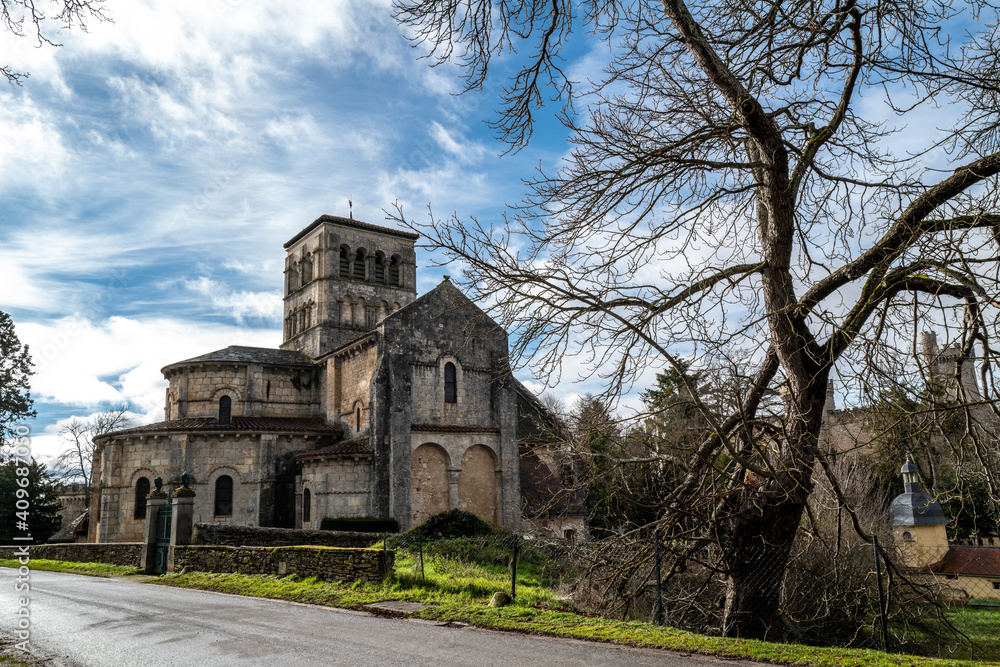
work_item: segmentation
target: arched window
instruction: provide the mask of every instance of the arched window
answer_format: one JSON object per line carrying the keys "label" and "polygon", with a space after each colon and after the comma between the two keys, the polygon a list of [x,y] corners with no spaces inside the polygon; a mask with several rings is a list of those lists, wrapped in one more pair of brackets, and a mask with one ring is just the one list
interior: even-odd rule
{"label": "arched window", "polygon": [[223,425],[230,425],[231,421],[231,409],[232,401],[229,396],[222,396],[219,401],[219,405],[218,424]]}
{"label": "arched window", "polygon": [[386,269],[384,255],[380,252],[376,253],[375,262],[375,282],[378,284],[386,284]]}
{"label": "arched window", "polygon": [[311,519],[311,492],[306,488],[303,493],[302,516],[303,522],[309,522]]}
{"label": "arched window", "polygon": [[390,261],[388,269],[388,285],[400,286],[400,260],[398,256],[393,256]]}
{"label": "arched window", "polygon": [[450,362],[444,366],[444,391],[446,403],[457,403],[457,385],[456,368],[454,364]]}
{"label": "arched window", "polygon": [[356,432],[360,432],[361,428],[361,407],[356,407]]}
{"label": "arched window", "polygon": [[346,247],[341,247],[339,258],[339,276],[345,279],[350,277],[350,259],[348,251]]}
{"label": "arched window", "polygon": [[136,483],[135,490],[134,519],[146,519],[147,497],[150,491],[150,480],[144,477],[140,477]]}
{"label": "arched window", "polygon": [[300,284],[303,286],[312,280],[313,276],[313,269],[311,257],[307,256],[302,261],[300,265]]}
{"label": "arched window", "polygon": [[215,486],[214,516],[231,516],[233,505],[233,481],[230,476],[224,475],[217,478]]}
{"label": "arched window", "polygon": [[363,249],[359,249],[356,254],[353,265],[353,269],[352,278],[355,280],[365,280],[366,277],[365,272],[365,257]]}

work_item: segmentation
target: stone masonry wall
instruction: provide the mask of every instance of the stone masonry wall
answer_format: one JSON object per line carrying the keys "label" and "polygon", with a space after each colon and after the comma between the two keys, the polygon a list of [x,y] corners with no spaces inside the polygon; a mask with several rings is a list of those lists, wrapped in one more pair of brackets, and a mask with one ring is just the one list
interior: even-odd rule
{"label": "stone masonry wall", "polygon": [[312,545],[347,548],[368,548],[381,538],[381,534],[339,531],[303,530],[281,528],[240,526],[197,523],[194,528],[193,545],[235,546],[259,546],[263,547]]}
{"label": "stone masonry wall", "polygon": [[372,508],[370,487],[371,479],[371,463],[369,459],[362,458],[309,460],[303,463],[301,484],[302,490],[310,490],[312,500],[311,518],[309,522],[302,521],[302,528],[318,528],[324,517],[358,517],[372,514]]}
{"label": "stone masonry wall", "polygon": [[348,549],[318,546],[303,546],[270,548],[264,547],[192,546],[186,547],[176,546],[174,550],[174,571],[180,571],[185,567],[191,570],[226,573],[283,575],[290,574],[327,580],[374,582],[383,580],[393,569],[396,552],[377,549]]}
{"label": "stone masonry wall", "polygon": [[[337,355],[328,362],[327,394],[328,420],[342,424],[345,428],[346,437],[354,437],[369,430],[370,388],[376,361],[376,346],[372,344],[362,349]],[[361,421],[359,430],[356,418],[355,409],[359,404],[361,408]]]}
{"label": "stone masonry wall", "polygon": [[168,420],[186,417],[217,417],[219,397],[227,394],[232,400],[231,415],[239,416],[306,417],[319,415],[318,374],[310,368],[286,368],[253,364],[214,364],[206,363],[171,372],[169,376],[168,403],[166,413]]}
{"label": "stone masonry wall", "polygon": [[[29,547],[29,554],[31,559],[43,559],[76,562],[92,562],[126,566],[140,566],[143,543],[98,543],[94,544],[80,543],[69,544],[35,545]],[[15,558],[16,550],[23,548],[18,546],[0,546],[0,558]]]}

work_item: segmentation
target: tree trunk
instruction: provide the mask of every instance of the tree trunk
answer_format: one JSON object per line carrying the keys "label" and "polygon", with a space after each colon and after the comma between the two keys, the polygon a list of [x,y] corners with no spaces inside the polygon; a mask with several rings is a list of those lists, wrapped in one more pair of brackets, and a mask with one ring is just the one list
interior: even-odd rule
{"label": "tree trunk", "polygon": [[787,427],[789,441],[785,455],[775,462],[776,476],[765,481],[758,489],[748,484],[734,503],[734,511],[721,516],[719,541],[728,578],[722,630],[725,636],[761,639],[778,639],[783,631],[780,614],[782,581],[808,496],[812,489],[812,477],[825,398],[826,377],[813,382],[807,396],[796,404],[798,415],[792,417]]}

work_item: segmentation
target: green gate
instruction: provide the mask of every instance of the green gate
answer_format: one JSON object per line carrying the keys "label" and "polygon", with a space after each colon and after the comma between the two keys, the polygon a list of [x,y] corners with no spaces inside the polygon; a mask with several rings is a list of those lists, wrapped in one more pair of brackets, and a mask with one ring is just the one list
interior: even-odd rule
{"label": "green gate", "polygon": [[159,507],[157,512],[156,523],[155,560],[153,568],[154,573],[158,574],[162,574],[166,572],[170,539],[172,516],[172,506],[168,503]]}

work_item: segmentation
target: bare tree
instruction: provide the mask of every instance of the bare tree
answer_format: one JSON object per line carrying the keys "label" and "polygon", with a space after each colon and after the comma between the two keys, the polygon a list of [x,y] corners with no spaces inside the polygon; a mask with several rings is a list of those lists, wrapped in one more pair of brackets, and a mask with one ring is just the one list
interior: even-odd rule
{"label": "bare tree", "polygon": [[92,468],[95,449],[94,440],[99,436],[129,427],[133,424],[130,404],[124,403],[108,411],[95,414],[85,420],[73,418],[59,431],[59,435],[68,445],[57,458],[54,467],[54,472],[65,480],[80,480],[88,490],[88,504],[90,487],[92,480]]}
{"label": "bare tree", "polygon": [[[452,217],[413,225],[464,269],[463,287],[518,336],[512,352],[542,374],[557,374],[566,353],[579,353],[609,378],[610,394],[626,390],[651,366],[673,366],[709,424],[709,433],[691,454],[658,522],[669,535],[718,544],[726,577],[725,634],[765,638],[778,627],[781,581],[819,465],[836,481],[819,441],[827,385],[833,371],[855,392],[919,370],[913,342],[922,326],[946,330],[959,347],[958,367],[976,360],[984,385],[981,403],[992,404],[997,323],[1000,66],[996,6],[986,2],[864,2],[860,0],[730,2],[670,0],[630,3],[602,0],[534,2],[396,0],[396,18],[435,58],[464,66],[469,90],[482,87],[500,54],[519,53],[493,125],[513,149],[529,143],[535,114],[548,101],[562,102],[573,151],[556,174],[541,173],[529,183],[525,202],[491,223]],[[742,368],[743,391],[733,410],[719,416],[706,406],[678,355],[692,355],[693,367],[735,352],[749,356]],[[604,70],[583,86],[569,82],[562,57],[577,36],[607,55]],[[787,413],[770,414],[763,399],[782,389]],[[399,208],[389,217],[407,222]]]}
{"label": "bare tree", "polygon": [[[89,20],[107,21],[111,20],[105,12],[102,0],[43,0],[39,2],[31,0],[4,0],[0,5],[0,23],[5,30],[15,37],[35,40],[38,46],[58,46],[51,36],[55,30],[78,28],[86,33]],[[0,64],[0,72],[9,83],[19,85],[29,74],[14,70],[11,66]]]}

